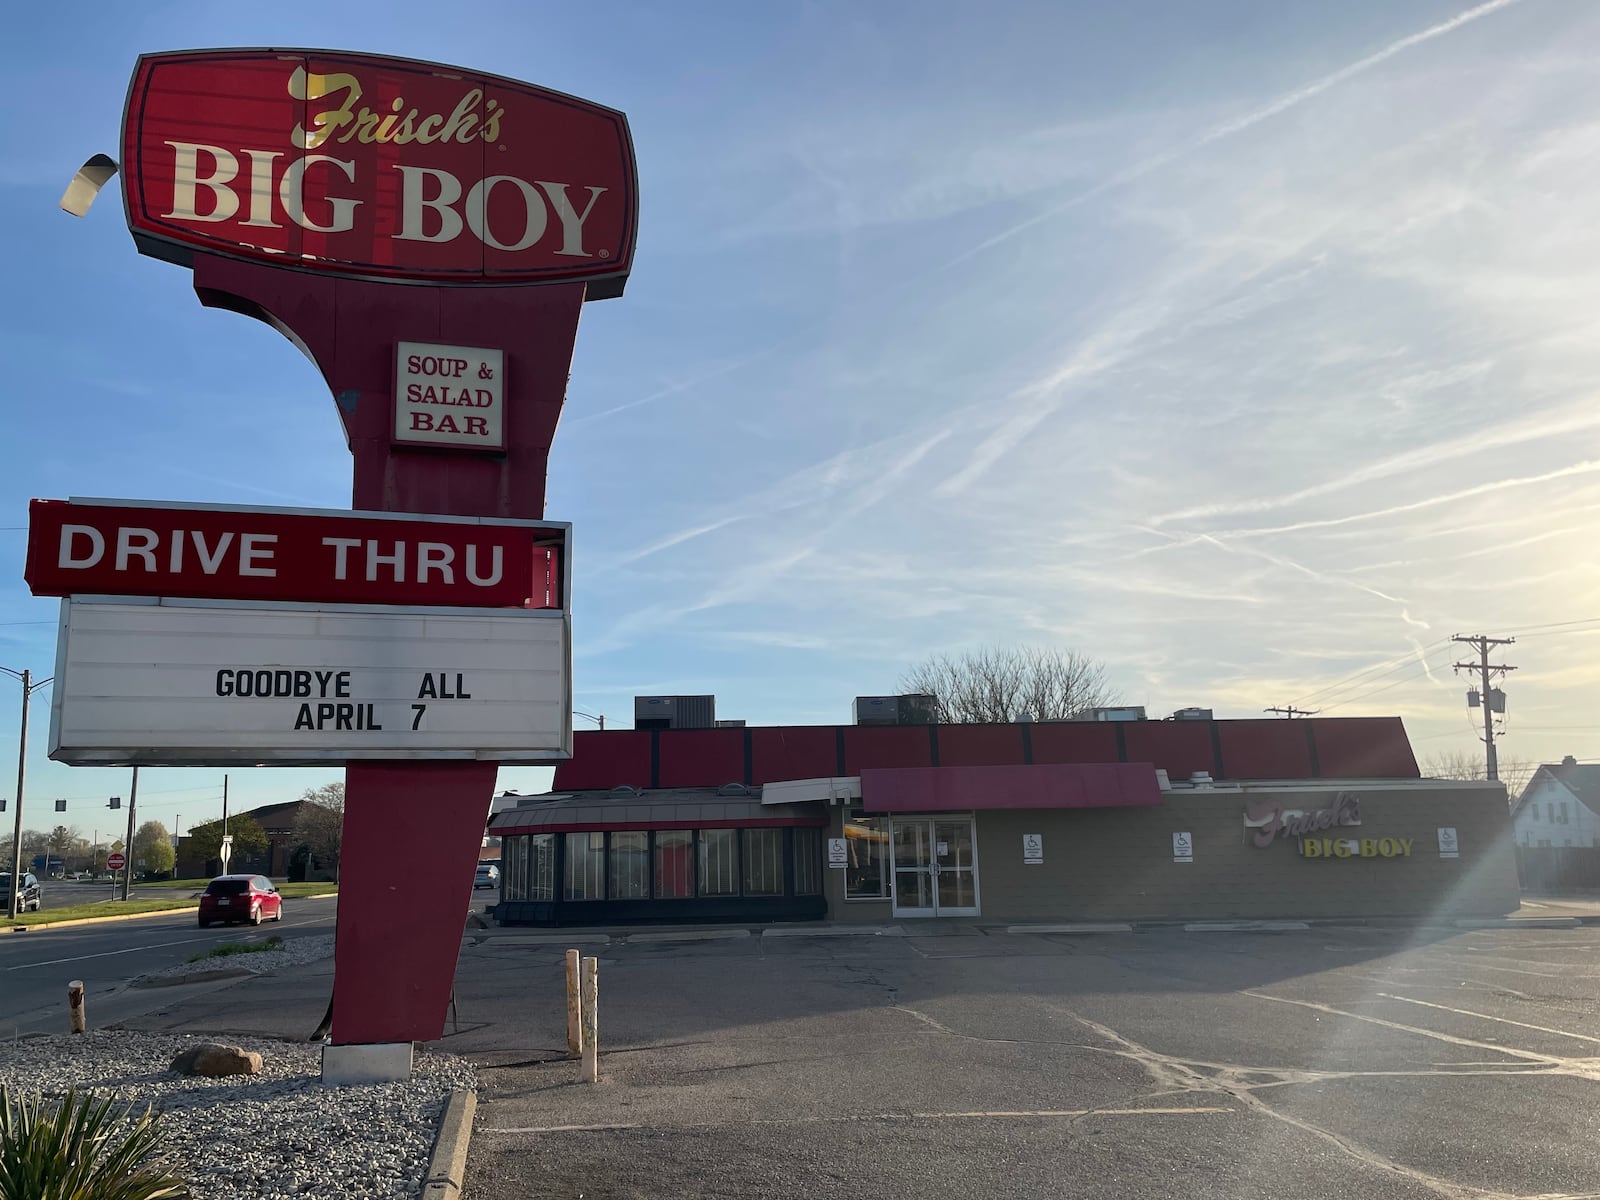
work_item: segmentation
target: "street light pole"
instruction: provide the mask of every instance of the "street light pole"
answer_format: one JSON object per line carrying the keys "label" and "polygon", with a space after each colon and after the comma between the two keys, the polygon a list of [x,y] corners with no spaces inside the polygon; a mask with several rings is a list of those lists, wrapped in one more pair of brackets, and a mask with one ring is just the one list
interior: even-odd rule
{"label": "street light pole", "polygon": [[23,807],[28,724],[31,694],[51,682],[50,677],[34,684],[29,670],[17,671],[0,666],[0,671],[19,680],[22,686],[21,716],[17,773],[16,800],[10,894],[6,902],[8,918],[15,919],[18,914],[18,895],[21,883]]}

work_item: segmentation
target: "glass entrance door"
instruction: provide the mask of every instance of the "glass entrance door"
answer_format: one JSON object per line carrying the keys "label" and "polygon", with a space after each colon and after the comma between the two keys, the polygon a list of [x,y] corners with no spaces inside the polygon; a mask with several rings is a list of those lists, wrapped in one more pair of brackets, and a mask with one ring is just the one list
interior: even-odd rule
{"label": "glass entrance door", "polygon": [[979,915],[978,872],[973,820],[969,817],[954,818],[893,818],[892,827],[894,858],[894,915],[902,917]]}

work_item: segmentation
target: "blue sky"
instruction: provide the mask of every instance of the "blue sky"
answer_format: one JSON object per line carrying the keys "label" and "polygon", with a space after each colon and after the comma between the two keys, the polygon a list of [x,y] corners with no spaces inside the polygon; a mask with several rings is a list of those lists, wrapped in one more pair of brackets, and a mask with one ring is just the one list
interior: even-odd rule
{"label": "blue sky", "polygon": [[[586,306],[550,474],[547,516],[575,523],[575,683],[579,707],[626,724],[635,692],[716,692],[719,714],[758,722],[846,720],[852,695],[891,691],[906,664],[929,652],[992,642],[1056,643],[1101,655],[1124,699],[1162,713],[1193,703],[1242,717],[1274,704],[1404,716],[1419,752],[1479,751],[1447,639],[1454,632],[1514,633],[1507,758],[1600,758],[1600,564],[1592,548],[1600,511],[1599,226],[1590,210],[1600,142],[1600,9],[1556,0],[1328,4],[1171,3],[347,4],[254,16],[246,5],[29,6],[0,49],[14,100],[0,131],[0,211],[11,247],[0,309],[7,470],[0,479],[0,665],[50,671],[56,602],[28,597],[21,576],[27,498],[78,495],[342,507],[351,471],[332,403],[311,365],[267,326],[198,306],[186,271],[136,255],[112,196],[79,222],[54,208],[66,179],[91,152],[114,153],[126,79],[138,52],[210,45],[322,45],[456,62],[589,97],[628,112],[640,162],[642,226],[627,296]],[[42,706],[29,764],[31,812],[62,796],[85,833],[110,822],[101,798],[126,791],[127,772],[58,767],[45,759]],[[221,771],[149,770],[141,780],[148,814],[186,825],[219,811]],[[239,805],[289,798],[334,772],[233,772]],[[15,689],[0,688],[0,747],[15,745]],[[533,791],[546,772],[505,771],[502,783]],[[10,749],[0,754],[0,795],[10,795]]]}

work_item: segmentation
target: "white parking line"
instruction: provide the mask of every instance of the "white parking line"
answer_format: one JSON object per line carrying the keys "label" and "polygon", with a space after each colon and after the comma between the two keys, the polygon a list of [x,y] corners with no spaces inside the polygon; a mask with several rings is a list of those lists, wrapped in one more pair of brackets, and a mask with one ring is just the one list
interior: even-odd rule
{"label": "white parking line", "polygon": [[1376,993],[1383,998],[1436,1009],[1460,1015],[1465,1015],[1565,1037],[1600,1044],[1600,1038],[1522,1022],[1469,1010],[1464,1010],[1431,1002],[1385,993]]}
{"label": "white parking line", "polygon": [[699,1122],[653,1126],[642,1123],[625,1123],[512,1127],[484,1127],[481,1132],[489,1134],[518,1135],[534,1135],[567,1132],[611,1132],[653,1127],[680,1129],[781,1125],[834,1124],[910,1121],[984,1119],[1032,1119],[1049,1118],[1073,1120],[1088,1117],[1185,1116],[1231,1114],[1237,1110],[1222,1106],[1186,1106],[1182,1107],[1115,1108],[1051,1110],[1015,1110],[928,1112],[887,1112],[725,1122]]}
{"label": "white parking line", "polygon": [[1451,1035],[1439,1031],[1386,1020],[1363,1014],[1351,1012],[1315,1002],[1272,995],[1244,989],[1239,994],[1277,1003],[1291,1005],[1372,1024],[1398,1031],[1427,1037],[1450,1044],[1493,1052],[1520,1059],[1545,1063],[1557,1060],[1552,1056]]}
{"label": "white parking line", "polygon": [[[32,969],[45,966],[57,965],[131,953],[153,949],[213,940],[222,935],[221,934],[194,936],[160,943],[146,944],[114,950],[15,965],[3,969],[8,972]],[[309,924],[313,922],[294,922],[286,924],[289,929]]]}

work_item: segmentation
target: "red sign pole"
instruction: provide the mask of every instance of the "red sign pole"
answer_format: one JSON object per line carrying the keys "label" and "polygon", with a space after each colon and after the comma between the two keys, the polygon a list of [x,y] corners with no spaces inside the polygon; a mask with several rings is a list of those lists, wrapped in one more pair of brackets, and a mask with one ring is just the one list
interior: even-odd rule
{"label": "red sign pole", "polygon": [[[259,317],[296,342],[320,368],[337,403],[354,459],[353,507],[368,510],[534,519],[543,517],[547,457],[562,407],[585,287],[582,283],[478,288],[407,286],[313,276],[201,253],[194,256],[194,284],[203,303]],[[332,1033],[335,1045],[431,1041],[441,1038],[474,874],[496,781],[496,763],[373,762],[347,765]],[[506,362],[506,450],[503,456],[467,456],[396,447],[391,438],[395,344],[403,340],[503,349]]]}

